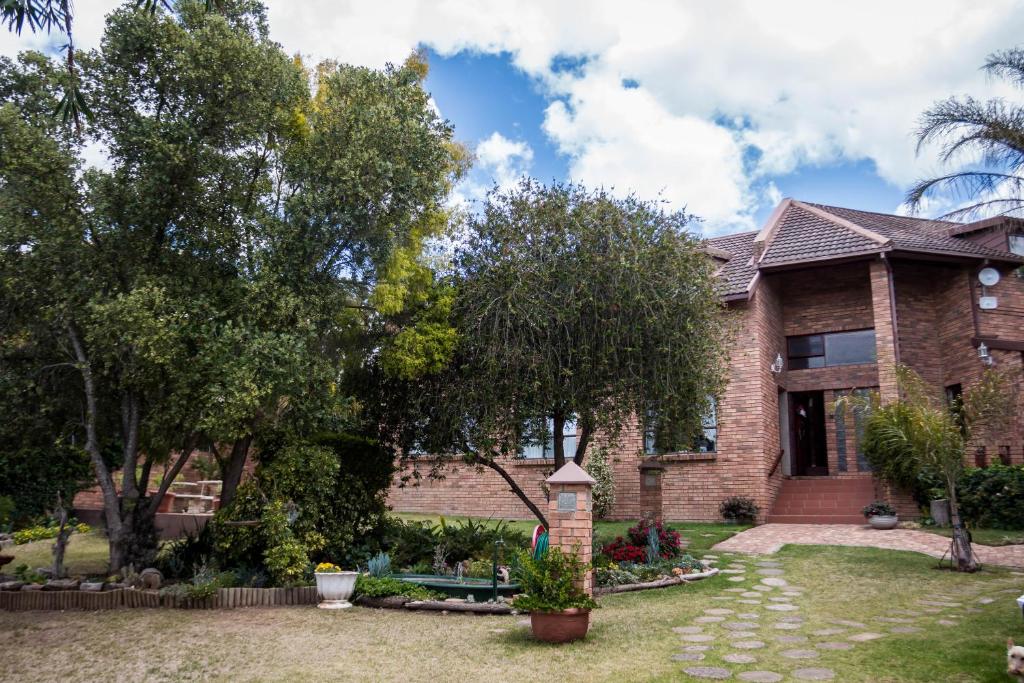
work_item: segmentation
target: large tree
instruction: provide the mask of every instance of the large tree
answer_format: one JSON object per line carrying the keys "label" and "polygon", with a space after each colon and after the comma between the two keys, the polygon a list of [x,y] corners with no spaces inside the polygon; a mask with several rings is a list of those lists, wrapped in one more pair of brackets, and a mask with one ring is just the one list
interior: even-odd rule
{"label": "large tree", "polygon": [[[379,383],[387,392],[375,402],[385,411],[380,421],[398,435],[407,452],[461,457],[466,463],[495,470],[540,520],[544,513],[503,466],[503,457],[516,457],[525,443],[546,443],[554,433],[552,454],[555,469],[571,460],[581,464],[596,434],[613,440],[623,427],[642,419],[663,443],[693,444],[714,398],[723,388],[728,324],[714,281],[714,264],[688,229],[689,216],[634,197],[619,199],[604,190],[592,191],[576,184],[544,186],[526,179],[511,191],[492,190],[481,212],[471,217],[458,248],[452,275],[439,283],[432,306],[424,307],[424,317],[440,320],[448,310],[453,330],[451,360],[440,372],[411,372],[405,377]],[[575,451],[565,454],[561,435],[567,423],[579,425]],[[401,375],[384,347],[381,374]]]}
{"label": "large tree", "polygon": [[[1021,216],[1024,206],[1024,108],[1001,97],[983,101],[967,96],[948,98],[934,104],[922,114],[917,132],[918,150],[934,143],[940,144],[939,160],[945,164],[962,163],[970,168],[919,181],[909,192],[906,201],[913,210],[923,209],[927,199],[938,193],[946,193],[963,202],[961,206],[947,213],[945,217],[957,219],[969,218],[980,213]],[[1024,48],[1014,48],[992,53],[982,68],[992,77],[1002,79],[1019,88],[1024,86]]]}
{"label": "large tree", "polygon": [[[418,59],[380,71],[326,63],[310,71],[269,39],[264,7],[250,0],[224,1],[214,14],[202,3],[185,0],[168,12],[142,12],[131,2],[110,16],[100,50],[76,55],[93,116],[83,135],[56,122],[50,114],[62,95],[67,72],[37,53],[0,66],[0,229],[1,373],[14,361],[63,378],[45,386],[76,402],[79,417],[76,442],[89,455],[102,493],[112,568],[151,560],[155,550],[153,517],[165,492],[197,447],[213,447],[223,460],[225,505],[230,502],[250,451],[268,431],[315,429],[350,419],[357,406],[337,389],[346,369],[364,355],[365,328],[380,310],[399,311],[424,280],[423,243],[446,226],[445,197],[463,162],[448,125],[437,117],[422,86],[426,66]],[[83,154],[96,147],[106,152],[105,168],[83,170]]]}

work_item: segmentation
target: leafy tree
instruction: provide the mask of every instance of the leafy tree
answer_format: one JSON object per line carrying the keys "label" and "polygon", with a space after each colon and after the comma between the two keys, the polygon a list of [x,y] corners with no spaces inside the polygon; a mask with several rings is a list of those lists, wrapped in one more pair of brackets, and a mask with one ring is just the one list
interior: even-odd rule
{"label": "leafy tree", "polygon": [[[972,203],[949,213],[947,217],[960,218],[993,211],[1002,215],[1020,215],[1024,203],[1024,107],[997,97],[984,102],[969,96],[961,98],[952,97],[936,103],[923,113],[917,133],[919,150],[931,143],[941,141],[940,161],[950,164],[958,159],[979,160],[978,167],[920,181],[909,191],[906,202],[913,209],[921,209],[927,197],[938,191],[949,191]],[[1005,80],[1018,88],[1024,85],[1024,48],[1013,48],[990,54],[983,68],[991,76]]]}
{"label": "leafy tree", "polygon": [[[138,12],[131,2],[110,16],[100,50],[76,55],[94,119],[82,136],[49,116],[61,96],[65,72],[38,53],[0,62],[0,216],[1,372],[7,372],[13,357],[33,372],[62,373],[47,390],[75,407],[74,440],[88,454],[102,493],[113,568],[149,562],[155,553],[153,517],[168,487],[197,448],[211,447],[221,458],[226,506],[237,489],[248,455],[264,436],[342,428],[355,420],[358,404],[338,389],[348,368],[358,366],[366,354],[367,332],[382,309],[394,314],[417,301],[428,269],[421,256],[425,243],[448,226],[444,200],[466,157],[451,140],[451,127],[436,116],[422,87],[425,65],[419,58],[378,71],[326,63],[310,71],[269,39],[264,6],[250,0],[235,0],[211,14],[201,2],[182,1],[169,12]],[[86,142],[107,150],[108,168],[81,170]]]}
{"label": "leafy tree", "polygon": [[579,185],[545,186],[526,180],[509,192],[491,191],[481,214],[470,218],[450,277],[438,283],[439,299],[449,300],[455,335],[451,361],[442,371],[370,382],[382,392],[371,403],[382,412],[378,419],[409,452],[460,456],[467,463],[495,470],[540,520],[544,514],[501,464],[503,456],[517,456],[524,441],[544,441],[550,434],[561,435],[566,422],[576,419],[580,432],[575,452],[565,454],[561,438],[554,438],[552,455],[557,469],[570,459],[581,465],[596,434],[612,439],[638,416],[645,416],[664,439],[692,441],[698,435],[710,401],[724,386],[724,351],[728,330],[727,319],[715,289],[712,261],[703,252],[699,240],[687,231],[688,216],[633,197],[618,199],[603,190],[590,191]]}
{"label": "leafy tree", "polygon": [[965,391],[959,405],[951,407],[908,366],[899,366],[897,371],[900,399],[880,405],[877,393],[864,397],[845,396],[836,405],[848,403],[868,411],[863,442],[865,453],[872,463],[899,463],[894,467],[884,467],[881,471],[892,475],[896,484],[905,483],[909,477],[908,472],[927,472],[939,475],[944,482],[950,503],[953,537],[951,549],[952,558],[958,571],[975,571],[978,565],[962,522],[958,502],[957,487],[965,468],[965,449],[970,442],[983,443],[1006,425],[1012,414],[1015,398],[1011,383],[1004,374],[992,369],[986,370],[981,379]]}

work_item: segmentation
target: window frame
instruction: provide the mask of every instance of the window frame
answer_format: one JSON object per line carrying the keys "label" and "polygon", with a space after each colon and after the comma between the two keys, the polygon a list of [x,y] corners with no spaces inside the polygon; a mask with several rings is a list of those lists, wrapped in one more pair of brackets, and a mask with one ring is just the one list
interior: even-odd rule
{"label": "window frame", "polygon": [[[876,363],[877,359],[875,327],[796,335],[786,336],[787,363],[791,370],[817,369]],[[872,357],[868,360],[859,360],[851,362],[830,362],[830,339],[834,340],[838,337],[866,332],[870,332],[873,342],[870,347]],[[816,338],[820,339],[821,354],[812,353],[792,352],[793,340],[811,340],[810,346],[816,346],[812,341]],[[820,359],[819,365],[810,359]],[[800,361],[807,360],[807,364],[803,365]]]}
{"label": "window frame", "polygon": [[[547,437],[544,443],[528,443],[525,438],[520,438],[519,451],[519,459],[535,461],[554,459],[554,419],[547,416],[545,431]],[[564,421],[562,437],[564,453],[575,453],[578,435],[578,424],[576,416],[572,416]],[[524,433],[528,431],[524,423]]]}

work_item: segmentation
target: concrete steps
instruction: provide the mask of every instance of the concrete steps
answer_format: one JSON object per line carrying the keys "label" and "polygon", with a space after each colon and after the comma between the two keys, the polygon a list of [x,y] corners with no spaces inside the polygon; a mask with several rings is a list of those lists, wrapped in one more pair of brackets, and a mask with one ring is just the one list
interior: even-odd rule
{"label": "concrete steps", "polygon": [[860,510],[875,498],[874,483],[870,476],[853,477],[785,478],[775,503],[766,520],[770,523],[813,524],[862,524],[865,520]]}

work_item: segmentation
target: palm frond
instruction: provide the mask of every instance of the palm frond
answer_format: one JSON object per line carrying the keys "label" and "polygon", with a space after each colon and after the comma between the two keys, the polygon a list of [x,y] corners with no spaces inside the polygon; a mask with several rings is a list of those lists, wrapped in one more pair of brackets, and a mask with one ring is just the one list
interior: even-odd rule
{"label": "palm frond", "polygon": [[1016,47],[989,54],[983,69],[991,75],[1014,83],[1019,87],[1024,86],[1024,49]]}
{"label": "palm frond", "polygon": [[981,214],[984,210],[999,207],[999,213],[1006,215],[1014,214],[1024,209],[1024,177],[992,171],[966,171],[946,175],[920,181],[906,194],[905,203],[913,211],[919,210],[927,196],[939,191],[950,192],[954,198],[967,200],[997,193],[1009,194],[1009,197],[994,197],[978,201],[944,214],[942,219],[960,219]]}
{"label": "palm frond", "polygon": [[949,163],[964,151],[975,151],[981,153],[984,164],[1012,169],[1024,168],[1024,109],[998,99],[982,102],[969,97],[963,99],[951,98],[938,102],[923,113],[917,132],[919,152],[925,145],[942,140],[939,157],[942,162]]}
{"label": "palm frond", "polygon": [[26,24],[32,32],[49,32],[55,27],[59,30],[63,28],[67,17],[70,12],[70,4],[59,0],[0,0],[0,20],[6,24],[8,30],[20,35]]}

